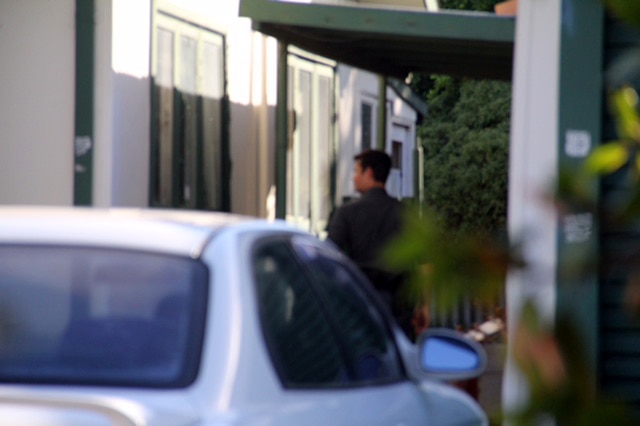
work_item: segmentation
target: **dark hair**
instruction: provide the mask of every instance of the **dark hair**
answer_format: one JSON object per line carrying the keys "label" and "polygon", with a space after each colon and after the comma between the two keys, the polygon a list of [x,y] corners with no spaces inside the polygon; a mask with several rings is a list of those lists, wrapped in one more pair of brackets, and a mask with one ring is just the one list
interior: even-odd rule
{"label": "dark hair", "polygon": [[384,151],[368,149],[355,156],[354,160],[359,161],[363,172],[368,168],[372,169],[374,179],[379,182],[385,183],[390,172],[392,162],[390,156],[386,153]]}

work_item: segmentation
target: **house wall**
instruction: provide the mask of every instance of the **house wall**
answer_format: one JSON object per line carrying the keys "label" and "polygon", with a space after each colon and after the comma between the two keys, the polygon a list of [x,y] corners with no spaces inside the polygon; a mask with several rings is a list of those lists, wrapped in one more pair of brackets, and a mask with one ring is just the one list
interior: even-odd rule
{"label": "house wall", "polygon": [[[363,131],[361,120],[362,102],[370,103],[372,107],[372,117],[371,138],[372,148],[376,148],[377,140],[377,124],[379,80],[376,74],[342,65],[338,65],[339,87],[338,113],[339,139],[337,146],[337,159],[336,177],[337,185],[336,197],[339,204],[343,199],[357,196],[352,180],[353,164],[353,157],[363,149],[362,145]],[[415,147],[415,127],[418,114],[391,89],[387,88],[387,132],[385,151],[392,153],[392,142],[394,135],[394,127],[406,130],[406,141],[403,145],[402,163],[403,169],[401,174],[391,174],[387,183],[387,189],[389,193],[400,198],[413,197],[415,193],[414,188],[414,164],[413,159]]]}
{"label": "house wall", "polygon": [[93,205],[102,207],[113,206],[142,207],[148,205],[149,171],[150,105],[149,49],[150,42],[151,8],[150,0],[139,0],[135,2],[124,0],[96,0],[94,107],[94,147]]}
{"label": "house wall", "polygon": [[251,32],[249,19],[235,18],[236,24],[228,34],[228,89],[230,104],[230,129],[232,168],[231,183],[232,211],[264,217],[275,214],[270,204],[269,194],[274,190],[275,180],[275,108],[277,96],[277,44],[276,40]]}
{"label": "house wall", "polygon": [[[74,200],[75,46],[75,0],[10,0],[0,2],[0,103],[0,204],[49,204],[72,205]],[[122,206],[141,207],[149,205],[151,92],[150,57],[152,14],[152,0],[100,0],[95,2],[94,103],[92,146],[93,154],[92,204],[96,206]],[[159,0],[183,16],[225,35],[230,126],[229,130],[231,166],[231,211],[264,217],[272,215],[275,178],[275,109],[277,94],[277,41],[251,31],[250,20],[237,17],[239,0]],[[338,68],[338,129],[335,145],[338,150],[338,199],[354,195],[351,179],[352,158],[359,149],[359,100],[363,97],[377,100],[378,81],[375,75],[343,66]],[[415,113],[388,89],[388,128],[393,122],[407,126],[409,139],[415,139]],[[412,196],[410,186],[403,183],[401,196]],[[404,161],[408,168],[413,166],[412,161]],[[407,172],[407,182],[413,182]]]}
{"label": "house wall", "polygon": [[75,65],[75,0],[8,0],[0,2],[0,107],[0,204],[35,204],[70,205],[73,201],[73,164]]}

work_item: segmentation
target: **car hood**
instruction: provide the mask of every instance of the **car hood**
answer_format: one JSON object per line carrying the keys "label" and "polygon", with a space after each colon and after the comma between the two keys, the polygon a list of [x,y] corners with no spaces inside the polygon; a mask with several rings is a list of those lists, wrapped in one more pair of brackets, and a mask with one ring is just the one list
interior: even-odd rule
{"label": "car hood", "polygon": [[38,389],[12,389],[0,389],[0,423],[15,426],[145,426],[149,425],[158,426],[170,425],[177,426],[193,424],[197,420],[197,416],[187,396],[174,394],[151,399],[142,392],[138,396],[120,395],[105,395],[87,391],[76,391],[54,392]]}

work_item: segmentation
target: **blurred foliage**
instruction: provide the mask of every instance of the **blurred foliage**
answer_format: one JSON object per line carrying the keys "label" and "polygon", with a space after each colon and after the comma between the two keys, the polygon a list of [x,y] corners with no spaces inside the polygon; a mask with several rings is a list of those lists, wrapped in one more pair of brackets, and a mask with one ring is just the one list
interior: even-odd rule
{"label": "blurred foliage", "polygon": [[490,305],[502,294],[508,266],[522,263],[514,254],[518,250],[510,250],[506,241],[488,237],[482,237],[474,233],[463,233],[457,232],[454,238],[443,223],[442,217],[430,211],[421,213],[411,209],[406,215],[404,232],[388,246],[385,252],[385,259],[392,268],[403,271],[411,271],[407,295],[418,304],[427,300],[435,302],[435,306],[439,313],[447,312],[452,308],[464,297],[469,296],[480,304]]}
{"label": "blurred foliage", "polygon": [[635,424],[627,408],[618,401],[604,399],[598,396],[591,385],[594,373],[585,355],[584,344],[570,318],[559,316],[552,327],[542,322],[537,309],[529,303],[524,305],[520,323],[515,332],[512,346],[513,356],[517,364],[529,383],[530,398],[529,403],[522,410],[508,415],[509,424],[516,426],[523,425],[534,425],[542,418],[553,418],[558,425],[610,425],[630,426]]}
{"label": "blurred foliage", "polygon": [[[451,309],[462,298],[470,295],[477,300],[492,301],[495,294],[503,290],[507,271],[511,268],[527,268],[517,245],[507,243],[504,233],[506,210],[507,151],[510,108],[510,86],[492,82],[477,82],[442,76],[414,76],[411,84],[418,93],[426,94],[431,112],[419,130],[425,152],[426,192],[427,210],[410,213],[405,231],[387,250],[387,260],[391,266],[412,270],[412,295],[416,300],[433,299],[440,310]],[[636,425],[631,409],[620,402],[606,399],[592,386],[596,379],[577,326],[562,312],[557,312],[552,325],[545,323],[533,303],[527,303],[517,324],[512,325],[510,347],[515,363],[528,382],[530,395],[525,406],[496,421],[517,425],[545,424],[574,425]],[[583,162],[562,165],[546,201],[562,215],[566,213],[588,213],[598,218],[598,226],[611,229],[621,229],[640,220],[640,122],[638,94],[632,86],[640,84],[640,47],[631,47],[625,52],[618,52],[617,59],[606,72],[606,87],[610,89],[609,108],[616,125],[617,139],[598,145]],[[628,313],[640,316],[640,252],[627,254],[625,260],[631,269],[624,297]],[[603,0],[611,15],[629,25],[640,28],[640,0]],[[598,199],[598,183],[609,174],[625,179],[625,191],[604,201]],[[496,1],[443,0],[441,8],[491,10]],[[583,258],[581,265],[591,260],[593,269],[602,266],[594,259]],[[600,253],[600,261],[609,262],[608,253]]]}
{"label": "blurred foliage", "polygon": [[[565,166],[561,168],[555,198],[563,211],[579,212],[584,211],[598,211],[605,228],[613,228],[637,221],[640,217],[640,116],[638,112],[638,93],[633,87],[626,85],[613,91],[609,98],[609,107],[615,122],[618,139],[606,142],[596,147],[582,164],[576,167]],[[598,202],[597,195],[590,188],[600,177],[624,171],[628,183],[625,195],[603,203]]]}
{"label": "blurred foliage", "polygon": [[640,2],[636,0],[603,0],[604,4],[612,15],[619,20],[636,27],[640,27]]}

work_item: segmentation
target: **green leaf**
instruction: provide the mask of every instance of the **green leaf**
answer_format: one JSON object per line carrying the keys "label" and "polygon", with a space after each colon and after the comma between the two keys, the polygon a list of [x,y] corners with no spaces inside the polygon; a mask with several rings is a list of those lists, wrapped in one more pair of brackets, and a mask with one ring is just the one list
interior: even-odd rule
{"label": "green leaf", "polygon": [[589,155],[585,162],[585,168],[590,172],[594,174],[608,174],[616,171],[626,164],[629,160],[629,151],[625,143],[617,141],[605,144],[598,147]]}
{"label": "green leaf", "polygon": [[640,3],[636,0],[604,0],[605,5],[615,17],[633,26],[640,26]]}
{"label": "green leaf", "polygon": [[611,102],[613,113],[616,118],[617,129],[620,137],[640,143],[640,118],[637,111],[638,95],[636,91],[628,85],[612,93]]}

